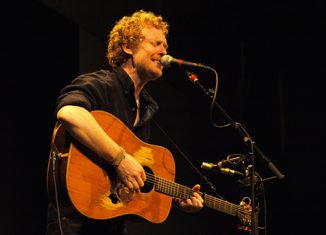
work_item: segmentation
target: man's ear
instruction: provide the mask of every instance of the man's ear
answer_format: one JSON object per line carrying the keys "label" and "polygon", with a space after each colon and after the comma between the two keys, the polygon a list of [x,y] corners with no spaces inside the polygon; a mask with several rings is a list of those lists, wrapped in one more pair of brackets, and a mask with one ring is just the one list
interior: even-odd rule
{"label": "man's ear", "polygon": [[129,45],[125,43],[124,45],[123,43],[121,47],[124,52],[125,53],[131,56],[133,54],[132,50]]}

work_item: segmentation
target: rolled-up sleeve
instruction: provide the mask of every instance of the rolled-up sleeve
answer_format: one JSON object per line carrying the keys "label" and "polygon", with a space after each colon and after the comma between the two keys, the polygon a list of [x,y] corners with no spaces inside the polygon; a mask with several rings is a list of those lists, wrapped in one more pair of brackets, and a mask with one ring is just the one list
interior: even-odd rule
{"label": "rolled-up sleeve", "polygon": [[69,105],[73,105],[80,106],[90,111],[98,108],[98,101],[104,101],[108,98],[103,96],[109,96],[107,88],[104,92],[103,88],[105,87],[108,88],[108,86],[103,86],[102,81],[95,76],[88,75],[84,75],[76,78],[72,83],[68,85],[61,90],[58,98],[56,104],[55,113],[64,106]]}

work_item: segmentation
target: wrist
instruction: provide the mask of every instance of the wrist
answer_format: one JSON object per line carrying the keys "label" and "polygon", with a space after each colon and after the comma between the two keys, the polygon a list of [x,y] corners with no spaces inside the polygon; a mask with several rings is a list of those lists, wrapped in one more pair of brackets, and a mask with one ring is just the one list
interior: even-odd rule
{"label": "wrist", "polygon": [[111,162],[111,165],[118,167],[123,159],[125,159],[126,155],[126,154],[125,150],[121,147],[118,153],[115,157]]}

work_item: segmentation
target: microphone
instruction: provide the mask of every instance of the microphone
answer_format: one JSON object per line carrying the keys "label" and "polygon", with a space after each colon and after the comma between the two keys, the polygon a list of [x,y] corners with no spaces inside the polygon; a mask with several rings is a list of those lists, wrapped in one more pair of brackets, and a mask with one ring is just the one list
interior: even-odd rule
{"label": "microphone", "polygon": [[217,164],[202,162],[201,168],[207,170],[214,170],[223,174],[229,175],[244,176],[244,174],[238,171],[230,169],[231,168],[222,168],[224,167],[219,168],[217,165]]}
{"label": "microphone", "polygon": [[225,160],[220,161],[216,164],[212,163],[202,162],[201,168],[207,170],[214,170],[224,174],[230,175],[243,176],[245,175],[241,172],[228,168],[223,167],[227,164],[234,163],[238,162],[244,158],[239,156],[237,157],[236,157]]}
{"label": "microphone", "polygon": [[171,64],[178,64],[180,68],[181,67],[187,66],[190,67],[196,67],[210,69],[210,67],[208,66],[203,65],[199,63],[196,63],[187,61],[180,59],[173,58],[172,56],[168,55],[163,55],[161,58],[161,62],[163,66],[163,67],[167,68],[171,67]]}
{"label": "microphone", "polygon": [[240,162],[240,161],[244,159],[243,158],[242,156],[238,156],[236,157],[235,157],[223,160],[218,162],[217,165],[220,168],[226,165],[228,165]]}

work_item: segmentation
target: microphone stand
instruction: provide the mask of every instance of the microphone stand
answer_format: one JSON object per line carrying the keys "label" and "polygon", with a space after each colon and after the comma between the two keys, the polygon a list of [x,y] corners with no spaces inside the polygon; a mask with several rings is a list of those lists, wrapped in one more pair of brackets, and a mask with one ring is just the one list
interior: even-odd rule
{"label": "microphone stand", "polygon": [[[283,179],[285,176],[279,171],[268,157],[266,157],[251,138],[249,134],[241,124],[234,121],[226,112],[216,100],[214,100],[211,92],[206,90],[204,86],[200,83],[198,77],[193,73],[186,70],[186,73],[190,81],[201,89],[210,99],[214,101],[214,103],[219,109],[228,121],[239,133],[243,138],[244,142],[250,145],[250,150],[249,154],[252,164],[249,168],[251,199],[252,212],[251,217],[251,230],[253,235],[258,235],[258,225],[256,220],[255,209],[256,206],[255,199],[255,152],[257,152],[261,158],[266,163],[268,167],[275,175],[279,179]],[[214,69],[212,70],[216,73]]]}

